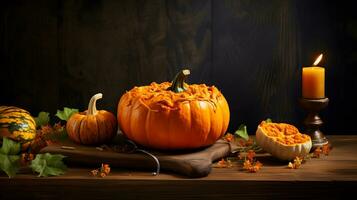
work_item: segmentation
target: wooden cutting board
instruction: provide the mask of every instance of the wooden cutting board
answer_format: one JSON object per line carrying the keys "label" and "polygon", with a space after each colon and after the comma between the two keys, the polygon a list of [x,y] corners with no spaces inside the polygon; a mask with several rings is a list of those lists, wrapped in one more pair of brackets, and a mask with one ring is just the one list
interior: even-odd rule
{"label": "wooden cutting board", "polygon": [[[122,153],[106,149],[101,149],[96,147],[82,146],[69,142],[61,144],[53,144],[42,149],[41,153],[61,154],[66,156],[65,161],[67,165],[93,166],[98,167],[102,163],[109,163],[112,168],[114,167],[143,170],[152,170],[154,173],[158,167],[154,159],[150,156],[142,152]],[[207,176],[210,173],[213,162],[226,156],[231,152],[232,145],[224,140],[218,140],[216,143],[209,147],[200,150],[180,152],[161,152],[146,150],[156,157],[160,164],[160,169],[164,171],[168,171],[189,177],[195,178]],[[75,147],[70,149],[65,147]]]}

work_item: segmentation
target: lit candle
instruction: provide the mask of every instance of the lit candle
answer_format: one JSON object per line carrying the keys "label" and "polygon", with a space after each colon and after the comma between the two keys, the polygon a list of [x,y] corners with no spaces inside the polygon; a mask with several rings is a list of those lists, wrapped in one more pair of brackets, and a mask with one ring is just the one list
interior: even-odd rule
{"label": "lit candle", "polygon": [[325,97],[325,69],[322,67],[318,67],[317,65],[321,60],[323,55],[321,54],[315,61],[312,67],[303,67],[302,76],[302,94],[303,98],[314,99],[326,98]]}

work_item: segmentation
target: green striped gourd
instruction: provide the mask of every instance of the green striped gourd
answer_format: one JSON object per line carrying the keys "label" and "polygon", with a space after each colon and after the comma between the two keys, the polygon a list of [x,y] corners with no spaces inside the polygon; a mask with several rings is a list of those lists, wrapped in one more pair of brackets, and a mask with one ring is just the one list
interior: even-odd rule
{"label": "green striped gourd", "polygon": [[35,121],[28,111],[25,110],[17,107],[11,106],[0,106],[0,137],[5,137],[13,139],[17,141],[24,142],[32,140],[35,137],[36,133],[36,125]]}

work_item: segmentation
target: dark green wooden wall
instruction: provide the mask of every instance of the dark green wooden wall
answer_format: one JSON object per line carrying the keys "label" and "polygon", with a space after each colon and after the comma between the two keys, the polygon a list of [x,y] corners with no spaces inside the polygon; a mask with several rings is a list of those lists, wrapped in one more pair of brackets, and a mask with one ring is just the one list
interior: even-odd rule
{"label": "dark green wooden wall", "polygon": [[286,121],[300,125],[304,114],[297,104],[300,95],[301,67],[311,64],[320,51],[326,54],[322,64],[326,67],[326,94],[331,100],[329,107],[322,113],[326,122],[325,131],[329,133],[355,133],[354,121],[357,108],[355,101],[357,83],[355,79],[357,59],[357,22],[352,3],[334,1],[284,0],[196,0],[188,1],[166,0],[58,0],[54,1],[46,0],[8,0],[0,3],[0,32],[1,104],[16,105],[30,110],[34,115],[43,110],[53,113],[64,106],[75,107],[85,109],[90,96],[101,91],[105,98],[99,102],[99,108],[116,111],[117,101],[123,93],[134,86],[170,80],[177,71],[184,67],[191,69],[192,73],[189,82],[213,84],[220,88],[229,102],[231,110],[231,118],[230,131],[234,131],[241,123],[247,124],[252,132],[261,120],[269,117],[277,121]]}

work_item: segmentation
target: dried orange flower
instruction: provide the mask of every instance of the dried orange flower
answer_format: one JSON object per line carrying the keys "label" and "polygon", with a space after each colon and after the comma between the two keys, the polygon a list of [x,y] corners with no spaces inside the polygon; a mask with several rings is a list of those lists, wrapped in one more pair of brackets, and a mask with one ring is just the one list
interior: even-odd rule
{"label": "dried orange flower", "polygon": [[252,166],[251,162],[249,160],[245,160],[243,164],[243,169],[249,170]]}
{"label": "dried orange flower", "polygon": [[92,176],[96,176],[98,175],[103,178],[104,177],[108,175],[109,175],[110,171],[110,169],[109,164],[106,164],[102,163],[101,168],[97,169],[91,171],[90,173]]}
{"label": "dried orange flower", "polygon": [[56,122],[53,126],[53,129],[58,130],[58,129],[62,129],[65,127],[62,125],[61,124],[59,121],[57,124]]}
{"label": "dried orange flower", "polygon": [[243,160],[244,159],[243,165],[243,169],[248,171],[249,172],[254,173],[258,171],[262,168],[263,164],[261,162],[257,161],[255,161],[255,158],[256,154],[254,150],[248,150],[248,152],[240,152],[239,157],[239,159]]}
{"label": "dried orange flower", "polygon": [[289,162],[288,167],[288,168],[293,169],[297,169],[301,166],[303,159],[299,157],[296,157],[293,162],[294,163]]}
{"label": "dried orange flower", "polygon": [[315,158],[320,158],[320,153],[321,155],[322,151],[321,147],[318,147],[314,150],[313,154]]}
{"label": "dried orange flower", "polygon": [[248,140],[240,139],[238,141],[238,145],[241,147],[249,147],[253,145],[254,144],[254,140],[250,138]]}
{"label": "dried orange flower", "polygon": [[247,157],[247,159],[251,161],[252,162],[256,155],[257,154],[253,151],[255,150],[248,150]]}
{"label": "dried orange flower", "polygon": [[243,139],[238,139],[238,144],[237,142],[238,146],[242,147],[246,147],[247,145],[246,146],[247,141]]}
{"label": "dried orange flower", "polygon": [[234,139],[234,135],[230,133],[227,133],[224,137],[224,139],[228,142],[232,142]]}
{"label": "dried orange flower", "polygon": [[296,169],[294,164],[291,162],[288,163],[288,168],[292,169]]}
{"label": "dried orange flower", "polygon": [[221,168],[229,168],[233,166],[231,161],[227,159],[226,161],[223,157],[217,164],[216,167]]}
{"label": "dried orange flower", "polygon": [[296,157],[294,160],[294,164],[300,166],[301,166],[303,159],[299,157]]}
{"label": "dried orange flower", "polygon": [[245,160],[243,164],[243,169],[247,170],[248,172],[255,173],[259,171],[262,167],[263,166],[262,163],[261,164],[258,160],[257,162],[251,163],[251,161],[247,160]]}
{"label": "dried orange flower", "polygon": [[254,141],[253,139],[249,138],[247,142],[246,140],[245,146],[248,146],[246,147],[253,145]]}
{"label": "dried orange flower", "polygon": [[257,161],[255,164],[255,166],[259,167],[259,169],[262,168],[263,164],[261,162]]}
{"label": "dried orange flower", "polygon": [[34,154],[30,153],[22,153],[21,155],[20,164],[23,166],[25,166],[29,164],[34,158]]}
{"label": "dried orange flower", "polygon": [[328,154],[329,156],[329,152],[331,151],[331,148],[329,144],[326,144],[322,146],[322,153],[327,156]]}
{"label": "dried orange flower", "polygon": [[93,176],[97,176],[98,172],[98,170],[96,168],[95,170],[91,170],[90,174]]}
{"label": "dried orange flower", "polygon": [[108,164],[102,164],[101,171],[102,172],[104,172],[107,176],[110,172],[110,168]]}
{"label": "dried orange flower", "polygon": [[249,172],[254,173],[258,172],[262,167],[263,166],[262,163],[261,164],[258,160],[257,162],[255,162],[253,166],[251,166],[248,170]]}

